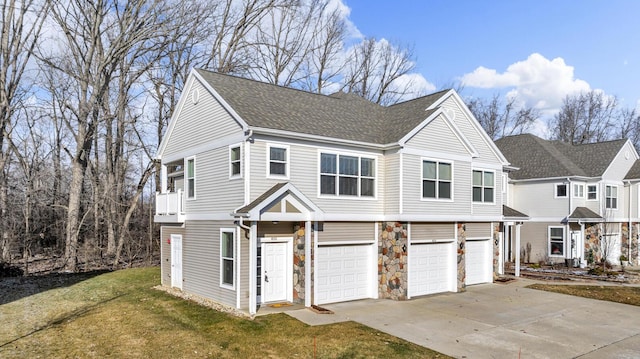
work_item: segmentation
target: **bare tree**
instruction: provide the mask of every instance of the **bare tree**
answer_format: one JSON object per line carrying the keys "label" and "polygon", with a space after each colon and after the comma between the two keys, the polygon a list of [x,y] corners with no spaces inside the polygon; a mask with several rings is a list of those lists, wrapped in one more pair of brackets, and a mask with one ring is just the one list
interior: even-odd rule
{"label": "bare tree", "polygon": [[402,81],[403,76],[407,75],[416,67],[413,58],[413,54],[410,48],[405,48],[393,45],[386,40],[377,41],[372,38],[368,38],[353,47],[350,53],[351,60],[345,69],[343,90],[357,94],[375,103],[386,105],[395,103],[413,91],[413,84],[411,80]]}
{"label": "bare tree", "polygon": [[558,114],[554,115],[553,126],[554,139],[560,140],[572,144],[579,144],[609,140],[613,136],[614,119],[618,102],[616,98],[608,96],[601,91],[593,90],[588,92],[574,95],[569,95],[563,100],[563,104]]}
{"label": "bare tree", "polygon": [[476,118],[492,140],[496,140],[502,137],[507,136],[524,133],[528,131],[533,123],[539,118],[539,110],[529,107],[516,108],[516,97],[508,97],[506,103],[503,104],[498,94],[495,94],[491,99],[487,100],[479,98],[472,99],[468,101],[468,106]]}
{"label": "bare tree", "polygon": [[5,139],[15,120],[14,116],[29,85],[25,83],[24,79],[27,67],[30,62],[32,51],[38,42],[47,13],[47,5],[35,0],[18,1],[14,0],[4,0],[1,5],[2,13],[2,22],[0,22],[0,262],[8,257],[9,239],[4,221],[6,217],[8,184],[5,174],[5,167],[8,160],[9,152]]}

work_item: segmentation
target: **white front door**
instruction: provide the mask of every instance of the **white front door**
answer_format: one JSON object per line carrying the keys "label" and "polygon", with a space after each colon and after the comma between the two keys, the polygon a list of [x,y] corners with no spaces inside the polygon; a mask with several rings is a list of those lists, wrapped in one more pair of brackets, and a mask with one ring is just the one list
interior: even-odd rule
{"label": "white front door", "polygon": [[276,242],[274,243],[263,243],[261,252],[262,262],[262,302],[269,302],[284,301],[288,299],[288,272],[293,269],[288,268],[289,259],[288,256],[288,250],[289,242]]}
{"label": "white front door", "polygon": [[172,234],[171,237],[171,286],[177,288],[182,289],[182,235],[176,234]]}

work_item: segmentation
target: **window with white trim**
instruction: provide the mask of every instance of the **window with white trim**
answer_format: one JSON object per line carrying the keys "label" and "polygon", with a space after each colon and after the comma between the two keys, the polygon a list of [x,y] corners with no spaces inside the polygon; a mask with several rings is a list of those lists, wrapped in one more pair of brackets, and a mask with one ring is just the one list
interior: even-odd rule
{"label": "window with white trim", "polygon": [[452,173],[452,163],[448,162],[431,160],[422,160],[422,199],[452,199],[453,188]]}
{"label": "window with white trim", "polygon": [[359,197],[375,197],[375,159],[360,156],[329,153],[320,153],[320,195],[327,195],[352,196]]}
{"label": "window with white trim", "polygon": [[273,177],[283,177],[288,178],[289,174],[289,148],[286,146],[281,146],[269,145],[268,148],[269,157],[268,158],[268,176]]}
{"label": "window with white trim", "polygon": [[618,204],[617,198],[618,200],[618,187],[613,185],[606,185],[605,188],[605,208],[608,209],[616,209],[618,208],[617,204]]}
{"label": "window with white trim", "polygon": [[237,146],[231,146],[229,149],[229,161],[230,165],[229,174],[230,177],[241,177],[241,148],[238,144]]}
{"label": "window with white trim", "polygon": [[220,280],[221,286],[234,287],[235,269],[235,249],[236,245],[235,238],[235,229],[220,229]]}
{"label": "window with white trim", "polygon": [[598,198],[598,186],[596,185],[587,185],[587,200],[597,200]]}
{"label": "window with white trim", "polygon": [[573,197],[576,198],[583,198],[584,196],[584,185],[582,184],[573,184]]}
{"label": "window with white trim", "polygon": [[565,240],[565,228],[560,226],[556,227],[550,226],[548,229],[548,248],[550,256],[564,256]]}
{"label": "window with white trim", "polygon": [[186,172],[187,194],[187,198],[191,199],[195,198],[195,157],[187,159],[186,167],[187,171]]}
{"label": "window with white trim", "polygon": [[565,198],[568,196],[567,189],[568,191],[568,187],[567,184],[562,183],[560,184],[555,184],[555,198]]}
{"label": "window with white trim", "polygon": [[472,170],[472,175],[472,192],[473,202],[491,203],[495,202],[494,201],[495,173],[492,171]]}

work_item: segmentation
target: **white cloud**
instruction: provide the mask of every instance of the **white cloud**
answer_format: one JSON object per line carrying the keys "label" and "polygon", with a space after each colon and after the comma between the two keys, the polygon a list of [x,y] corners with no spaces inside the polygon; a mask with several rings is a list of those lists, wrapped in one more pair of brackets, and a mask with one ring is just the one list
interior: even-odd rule
{"label": "white cloud", "polygon": [[568,95],[591,90],[590,85],[585,81],[574,78],[574,67],[566,64],[564,60],[560,57],[550,60],[537,53],[533,53],[526,60],[513,63],[502,74],[494,69],[479,67],[472,72],[462,76],[461,81],[464,86],[491,89],[508,89],[507,96],[514,96],[520,104],[537,108],[548,114],[555,113],[560,107],[564,98]]}
{"label": "white cloud", "polygon": [[394,86],[399,89],[409,88],[411,90],[403,96],[399,101],[404,101],[408,100],[431,93],[432,93],[436,90],[436,86],[428,81],[422,74],[418,73],[410,73],[403,75],[394,81]]}

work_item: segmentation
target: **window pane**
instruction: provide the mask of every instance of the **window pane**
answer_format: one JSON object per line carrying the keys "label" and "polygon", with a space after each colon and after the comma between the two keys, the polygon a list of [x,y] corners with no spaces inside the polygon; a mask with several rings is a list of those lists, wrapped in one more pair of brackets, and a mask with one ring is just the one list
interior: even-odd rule
{"label": "window pane", "polygon": [[557,185],[556,188],[556,197],[566,197],[567,192],[566,189],[566,185],[562,184],[563,185]]}
{"label": "window pane", "polygon": [[230,157],[231,155],[231,161],[235,161],[240,160],[240,147],[235,147],[231,149]]}
{"label": "window pane", "polygon": [[321,154],[321,172],[324,173],[328,173],[335,174],[336,172],[336,155],[332,154],[323,154],[325,153]]}
{"label": "window pane", "polygon": [[361,196],[369,196],[373,197],[375,195],[374,192],[374,180],[372,179],[367,179],[363,178],[362,180],[361,178]]}
{"label": "window pane", "polygon": [[451,180],[451,164],[443,163],[439,163],[439,179],[444,180]]}
{"label": "window pane", "polygon": [[193,178],[192,178],[188,180],[188,196],[189,198],[193,198],[195,195],[195,182]]}
{"label": "window pane", "polygon": [[340,156],[339,160],[340,164],[340,174],[349,175],[354,175],[354,176],[358,175],[358,159],[357,157],[345,156]]}
{"label": "window pane", "polygon": [[480,187],[473,187],[473,201],[476,202],[481,202],[482,200],[482,188]]}
{"label": "window pane", "polygon": [[617,189],[619,188],[615,187],[612,186],[611,189],[611,196],[613,197],[617,197]]}
{"label": "window pane", "polygon": [[240,162],[232,162],[231,165],[232,171],[232,175],[236,175],[240,174]]}
{"label": "window pane", "polygon": [[560,241],[563,237],[564,230],[561,228],[551,228],[550,231],[551,238],[555,238],[558,239],[559,237]]}
{"label": "window pane", "polygon": [[492,172],[484,172],[484,186],[487,187],[494,187],[494,173]]}
{"label": "window pane", "polygon": [[286,159],[286,149],[282,148],[278,148],[272,147],[270,149],[270,160],[279,161],[285,161]]}
{"label": "window pane", "polygon": [[233,260],[223,259],[223,283],[233,285]]}
{"label": "window pane", "polygon": [[194,160],[192,159],[187,161],[187,177],[191,178],[194,177]]}
{"label": "window pane", "polygon": [[617,198],[612,198],[611,201],[611,207],[609,208],[617,209]]}
{"label": "window pane", "polygon": [[227,232],[223,232],[222,235],[222,257],[231,258],[235,257],[234,256],[234,252],[233,245],[234,247],[233,238],[233,233]]}
{"label": "window pane", "polygon": [[473,186],[482,186],[482,171],[473,171]]}
{"label": "window pane", "polygon": [[561,242],[551,242],[550,244],[551,250],[551,254],[556,255],[563,255],[563,243]]}
{"label": "window pane", "polygon": [[374,160],[372,159],[368,159],[362,158],[361,161],[361,175],[364,176],[370,177],[374,177]]}
{"label": "window pane", "polygon": [[357,178],[349,177],[340,177],[339,182],[339,194],[342,195],[350,195],[357,196],[357,188],[358,182]]}
{"label": "window pane", "polygon": [[429,181],[425,180],[424,182],[423,180],[423,197],[426,198],[436,198],[436,193],[435,188],[436,182],[434,181]]}
{"label": "window pane", "polygon": [[606,186],[605,189],[605,194],[608,198],[609,197],[611,196],[612,188],[611,186]]}
{"label": "window pane", "polygon": [[484,188],[484,202],[493,202],[493,195],[494,189],[492,188]]}
{"label": "window pane", "polygon": [[286,169],[286,164],[284,163],[271,162],[270,165],[270,174],[279,175],[285,175]]}
{"label": "window pane", "polygon": [[445,198],[450,199],[451,197],[451,183],[449,182],[439,182],[438,186],[439,190],[438,195],[439,198]]}
{"label": "window pane", "polygon": [[427,161],[423,161],[423,178],[426,179],[436,179],[436,164],[435,162]]}
{"label": "window pane", "polygon": [[321,190],[321,194],[335,194],[336,185],[335,176],[331,176],[323,175],[321,177],[321,184],[320,182]]}

